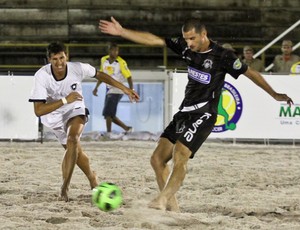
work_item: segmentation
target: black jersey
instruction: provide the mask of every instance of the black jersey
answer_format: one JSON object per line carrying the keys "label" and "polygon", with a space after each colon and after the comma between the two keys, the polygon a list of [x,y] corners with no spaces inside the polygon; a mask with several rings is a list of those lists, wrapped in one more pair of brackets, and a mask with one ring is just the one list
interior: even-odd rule
{"label": "black jersey", "polygon": [[188,82],[185,91],[185,97],[179,109],[196,105],[203,102],[209,102],[213,104],[216,109],[223,85],[226,73],[237,79],[239,75],[245,73],[248,68],[246,64],[242,63],[234,53],[232,50],[225,49],[216,43],[210,40],[209,50],[202,52],[194,52],[189,49],[183,37],[173,39],[165,38],[167,47],[168,47],[183,58],[186,62],[188,66]]}

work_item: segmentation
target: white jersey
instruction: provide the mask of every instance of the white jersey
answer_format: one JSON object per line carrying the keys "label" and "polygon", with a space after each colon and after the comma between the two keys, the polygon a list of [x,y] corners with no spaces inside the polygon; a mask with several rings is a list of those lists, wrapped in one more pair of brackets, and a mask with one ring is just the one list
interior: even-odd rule
{"label": "white jersey", "polygon": [[[61,80],[57,80],[53,74],[51,68],[51,64],[47,64],[39,69],[34,76],[34,85],[29,101],[32,102],[50,102],[59,100],[67,96],[72,92],[77,92],[82,96],[82,80],[87,77],[96,77],[96,70],[92,65],[78,62],[67,62],[67,70],[65,78]],[[41,122],[48,127],[54,129],[60,127],[66,123],[68,119],[72,116],[81,115],[85,115],[85,105],[83,100],[81,101],[76,101],[70,104],[66,104],[62,106],[56,110],[48,114],[41,116]]]}

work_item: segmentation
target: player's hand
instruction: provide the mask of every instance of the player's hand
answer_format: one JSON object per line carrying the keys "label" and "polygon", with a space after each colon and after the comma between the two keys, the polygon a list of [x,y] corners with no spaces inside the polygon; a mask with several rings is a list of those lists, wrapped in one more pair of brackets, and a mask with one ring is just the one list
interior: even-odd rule
{"label": "player's hand", "polygon": [[98,96],[98,95],[97,91],[99,90],[95,89],[92,91],[92,92],[94,96]]}
{"label": "player's hand", "polygon": [[278,93],[275,95],[275,99],[278,101],[286,101],[289,106],[290,106],[295,103],[293,101],[289,96],[285,95],[287,94],[282,94]]}
{"label": "player's hand", "polygon": [[99,23],[99,27],[98,27],[102,33],[110,34],[111,35],[120,36],[122,32],[122,28],[123,29],[119,22],[117,21],[112,17],[111,16],[111,21],[104,20],[100,20]]}
{"label": "player's hand", "polygon": [[83,100],[83,96],[81,95],[77,92],[71,92],[66,98],[66,99],[68,103],[68,104],[73,102],[76,101],[81,101]]}
{"label": "player's hand", "polygon": [[136,94],[138,93],[133,90],[135,89],[132,89],[126,88],[124,91],[125,94],[127,94],[131,102],[135,102],[139,101],[140,98],[138,94]]}

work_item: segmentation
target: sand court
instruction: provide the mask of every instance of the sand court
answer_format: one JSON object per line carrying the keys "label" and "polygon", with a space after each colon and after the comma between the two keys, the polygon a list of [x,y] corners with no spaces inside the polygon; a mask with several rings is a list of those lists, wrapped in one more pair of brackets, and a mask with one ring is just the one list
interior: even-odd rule
{"label": "sand court", "polygon": [[91,204],[91,192],[88,181],[78,167],[76,167],[71,181],[69,196],[71,201],[67,203],[58,200],[59,191],[61,184],[61,162],[64,150],[56,141],[48,141],[43,143],[31,142],[0,142],[1,151],[0,158],[0,229],[124,229],[223,229],[267,229],[271,230],[280,229],[300,229],[300,147],[291,145],[235,144],[209,141],[196,153],[195,158],[188,162],[188,173],[178,194],[178,199],[181,209],[181,213],[166,212],[147,208],[147,204],[154,198],[158,191],[154,174],[149,162],[150,157],[156,145],[155,141],[115,140],[117,141],[83,141],[82,144],[86,153],[90,156],[92,168],[96,171],[101,182],[105,181],[115,183],[122,189],[124,202],[120,208],[112,212],[106,213],[101,211]]}

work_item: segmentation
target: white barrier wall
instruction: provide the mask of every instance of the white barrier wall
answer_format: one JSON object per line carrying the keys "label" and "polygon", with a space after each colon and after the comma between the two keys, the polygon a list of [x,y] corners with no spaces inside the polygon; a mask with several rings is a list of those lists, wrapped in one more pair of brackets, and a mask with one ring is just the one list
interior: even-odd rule
{"label": "white barrier wall", "polygon": [[[133,104],[129,102],[128,97],[124,96],[121,101],[118,108],[118,116],[127,124],[133,126],[135,131],[161,132],[164,127],[164,122],[165,116],[164,105],[167,89],[168,76],[164,71],[160,70],[153,71],[149,70],[147,71],[132,71],[135,86],[141,97],[141,102]],[[27,140],[38,139],[38,119],[35,115],[33,109],[33,103],[28,101],[33,84],[33,76],[0,76],[0,87],[1,91],[0,104],[0,139],[14,139]],[[84,132],[99,131],[106,131],[106,127],[102,112],[106,89],[105,84],[101,84],[100,88],[98,92],[98,97],[92,96],[92,91],[96,83],[96,79],[87,79],[83,84],[83,91],[85,102],[90,111],[90,115],[89,121],[86,126]],[[113,131],[121,132],[123,130],[117,126],[113,125]]]}
{"label": "white barrier wall", "polygon": [[0,104],[0,139],[38,139],[38,120],[33,111],[33,103],[29,103],[28,101],[33,84],[33,76],[0,76],[0,87],[1,91]]}
{"label": "white barrier wall", "polygon": [[[223,99],[223,114],[219,114],[214,130],[209,137],[212,138],[252,138],[275,139],[300,139],[300,96],[299,92],[300,80],[300,75],[263,75],[267,81],[277,92],[286,93],[292,98],[295,104],[289,108],[285,103],[276,101],[246,77],[242,75],[236,80],[228,75],[224,86]],[[172,92],[172,115],[176,112],[182,100],[185,86],[187,82],[187,73],[171,73],[171,78],[173,83]],[[225,121],[226,114],[228,117],[228,122]]]}
{"label": "white barrier wall", "polygon": [[[264,75],[265,78],[276,91],[288,94],[294,100],[295,105],[289,107],[284,103],[276,101],[253,83],[246,76],[241,76],[236,80],[229,76],[226,76],[226,83],[224,87],[222,110],[223,112],[218,115],[218,119],[213,132],[211,133],[210,138],[252,138],[275,139],[300,139],[300,96],[298,90],[300,83],[300,75]],[[0,98],[0,139],[38,139],[38,120],[33,111],[33,104],[28,102],[28,100],[33,83],[33,76],[0,76],[1,97]],[[149,71],[152,81],[164,82],[165,81],[170,81],[169,87],[164,87],[165,102],[164,115],[160,115],[171,119],[172,114],[178,111],[178,108],[182,100],[187,79],[187,73],[170,73],[170,76],[162,72],[161,74],[166,76],[158,79],[154,78],[157,74]],[[144,131],[148,131],[146,126],[142,126]],[[144,74],[140,78],[146,81]],[[225,116],[228,116],[228,122],[226,122]],[[162,122],[160,117],[158,123]],[[168,119],[166,119],[166,124],[168,123]],[[167,91],[170,90],[170,95]]]}

